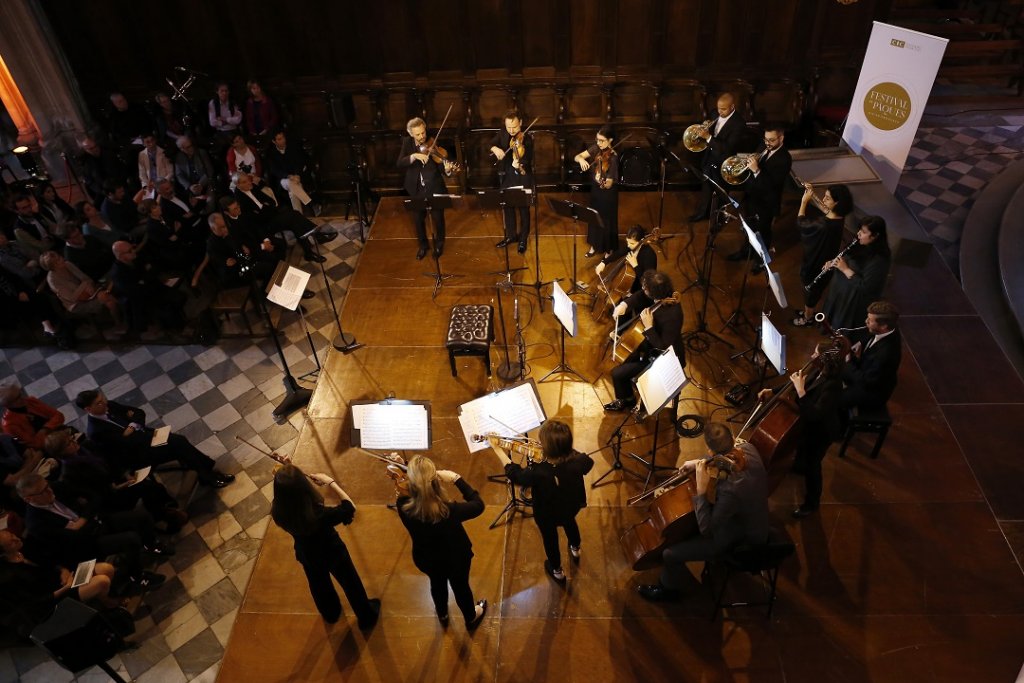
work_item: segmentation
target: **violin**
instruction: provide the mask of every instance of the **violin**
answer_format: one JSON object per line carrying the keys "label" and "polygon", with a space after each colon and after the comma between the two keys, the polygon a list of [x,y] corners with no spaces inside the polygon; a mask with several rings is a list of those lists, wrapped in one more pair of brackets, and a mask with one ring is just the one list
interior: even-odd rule
{"label": "violin", "polygon": [[417,149],[419,153],[426,154],[434,163],[443,167],[447,175],[461,170],[461,165],[456,161],[450,161],[448,153],[446,149],[437,145],[436,138],[429,138],[425,145],[419,145]]}
{"label": "violin", "polygon": [[599,184],[603,185],[604,181],[607,177],[610,165],[610,160],[615,153],[613,147],[608,147],[607,149],[601,150],[597,153],[593,164],[595,181]]}
{"label": "violin", "polygon": [[526,153],[524,133],[522,130],[510,139],[510,148],[515,162],[514,166],[518,168],[518,173],[525,174],[528,172],[522,161]]}
{"label": "violin", "polygon": [[388,455],[380,455],[361,449],[364,454],[387,463],[386,470],[386,474],[392,481],[395,487],[396,496],[410,496],[408,476],[407,478],[408,465],[405,460],[397,453],[393,452]]}

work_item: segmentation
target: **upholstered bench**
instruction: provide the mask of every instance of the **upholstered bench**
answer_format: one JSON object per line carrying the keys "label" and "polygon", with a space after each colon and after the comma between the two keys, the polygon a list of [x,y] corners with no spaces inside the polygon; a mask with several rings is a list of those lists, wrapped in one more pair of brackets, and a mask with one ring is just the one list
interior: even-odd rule
{"label": "upholstered bench", "polygon": [[491,376],[490,357],[489,358],[490,343],[493,337],[493,308],[489,305],[457,305],[452,310],[446,342],[453,377],[457,376],[457,371],[455,357],[477,355],[483,358],[488,376]]}

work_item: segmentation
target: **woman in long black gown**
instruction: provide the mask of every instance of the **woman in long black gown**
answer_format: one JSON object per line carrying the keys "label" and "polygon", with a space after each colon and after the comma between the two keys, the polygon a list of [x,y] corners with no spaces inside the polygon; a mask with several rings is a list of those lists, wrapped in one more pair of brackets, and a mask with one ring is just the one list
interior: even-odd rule
{"label": "woman in long black gown", "polygon": [[587,239],[590,249],[584,256],[594,257],[599,251],[606,257],[618,246],[618,192],[617,183],[619,175],[618,156],[614,149],[614,132],[611,126],[606,125],[598,130],[594,144],[576,156],[575,160],[584,172],[588,172],[591,180],[590,206],[599,213],[604,226],[589,226]]}

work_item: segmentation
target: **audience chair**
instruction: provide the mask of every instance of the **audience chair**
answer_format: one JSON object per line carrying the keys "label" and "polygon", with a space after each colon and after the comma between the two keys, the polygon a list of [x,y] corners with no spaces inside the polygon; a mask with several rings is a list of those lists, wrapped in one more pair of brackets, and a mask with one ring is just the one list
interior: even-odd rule
{"label": "audience chair", "polygon": [[877,458],[892,423],[892,419],[885,405],[880,408],[868,410],[856,408],[850,417],[839,452],[839,457],[845,457],[845,452],[853,437],[857,433],[877,434],[870,456],[871,460]]}
{"label": "audience chair", "polygon": [[[252,291],[250,287],[236,287],[238,288],[224,289],[219,291],[209,307],[210,310],[220,322],[222,318],[227,321],[231,314],[239,314],[244,321],[249,337],[255,337],[251,322],[246,312],[250,302]],[[224,337],[235,337],[244,335],[222,335]]]}

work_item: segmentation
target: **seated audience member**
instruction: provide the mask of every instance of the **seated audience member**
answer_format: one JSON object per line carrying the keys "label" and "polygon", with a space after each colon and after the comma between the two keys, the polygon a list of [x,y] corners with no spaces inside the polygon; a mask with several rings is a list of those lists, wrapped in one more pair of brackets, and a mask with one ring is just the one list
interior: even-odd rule
{"label": "seated audience member", "polygon": [[121,565],[136,586],[152,589],[164,582],[164,576],[143,571],[142,552],[163,558],[172,555],[174,550],[157,541],[152,517],[144,509],[100,514],[84,508],[83,501],[67,497],[59,482],[52,484],[36,473],[21,477],[16,486],[17,493],[25,503],[25,525],[27,537],[40,544],[42,551],[55,558],[60,563],[75,567],[79,562],[104,558],[110,555],[120,555]]}
{"label": "seated audience member", "polygon": [[51,183],[45,182],[37,188],[36,195],[38,213],[46,225],[48,232],[52,235],[63,236],[74,221],[74,212],[71,206],[57,195],[56,190]]}
{"label": "seated audience member", "polygon": [[112,108],[108,117],[108,131],[113,142],[122,150],[142,145],[142,136],[146,133],[151,131],[151,121],[145,110],[135,105],[130,104],[125,96],[119,92],[111,92],[110,97]]}
{"label": "seated audience member", "polygon": [[283,254],[283,248],[275,245],[271,239],[267,238],[257,241],[246,235],[231,232],[222,213],[213,213],[208,218],[210,233],[207,243],[205,259],[194,275],[192,283],[193,287],[198,287],[200,277],[204,269],[209,266],[221,288],[235,288],[253,284],[249,278],[250,274],[258,288],[265,288]]}
{"label": "seated audience member", "polygon": [[113,226],[109,220],[102,214],[92,202],[84,200],[75,205],[77,220],[84,235],[98,239],[109,248],[118,240],[128,240],[128,234]]}
{"label": "seated audience member", "polygon": [[[12,492],[20,477],[32,473],[38,473],[46,477],[60,466],[56,463],[43,463],[46,459],[42,450],[28,447],[14,439],[10,434],[0,434],[0,478],[4,487],[8,487]],[[7,508],[10,501],[1,501],[0,507]],[[56,434],[64,432],[53,432]]]}
{"label": "seated audience member", "polygon": [[43,252],[52,249],[56,242],[55,237],[49,231],[46,223],[36,211],[33,199],[27,195],[14,195],[13,204],[16,216],[13,226],[15,240],[25,252],[37,257]]}
{"label": "seated audience member", "polygon": [[170,177],[158,181],[156,198],[160,204],[164,217],[170,221],[180,223],[189,234],[195,234],[199,228],[203,227],[202,233],[205,233],[205,219],[201,212],[206,205],[196,198],[183,199],[176,194],[174,182]]}
{"label": "seated audience member", "polygon": [[254,79],[250,79],[247,83],[249,94],[245,109],[245,127],[250,136],[263,136],[274,130],[279,126],[280,120],[275,102],[263,91],[260,83]]}
{"label": "seated audience member", "polygon": [[0,387],[0,405],[3,409],[3,415],[0,421],[3,432],[13,437],[28,448],[43,449],[46,436],[55,431],[67,429],[64,416],[60,411],[34,397],[30,397],[18,383],[10,383]]}
{"label": "seated audience member", "polygon": [[234,190],[236,186],[236,176],[241,173],[250,175],[254,186],[259,186],[263,179],[263,170],[262,161],[257,151],[248,144],[244,136],[240,133],[236,133],[231,138],[231,145],[227,152],[226,158],[228,171],[231,178],[229,189]]}
{"label": "seated audience member", "polygon": [[188,237],[180,222],[167,220],[164,216],[160,202],[153,199],[145,199],[140,204],[140,211],[147,215],[146,233],[148,258],[153,267],[161,271],[172,273],[179,273],[191,270],[192,264],[189,249]]}
{"label": "seated audience member", "polygon": [[84,235],[80,227],[72,224],[68,229],[65,237],[64,256],[67,261],[77,267],[88,276],[97,281],[104,281],[108,279],[113,262],[113,257],[109,247],[97,238]]}
{"label": "seated audience member", "polygon": [[97,561],[91,578],[83,584],[73,588],[75,566],[67,567],[48,561],[41,553],[30,550],[12,530],[0,530],[0,609],[3,613],[3,624],[24,636],[51,616],[58,602],[68,598],[91,604],[102,610],[120,605],[119,600],[110,596],[116,569],[111,563]]}
{"label": "seated audience member", "polygon": [[172,164],[161,147],[159,147],[155,133],[150,132],[145,134],[142,138],[144,149],[138,153],[138,174],[141,186],[147,198],[155,196],[156,185],[159,180],[165,178],[174,179],[174,169]]}
{"label": "seated audience member", "polygon": [[93,451],[94,446],[90,442],[83,443],[66,432],[54,432],[46,438],[45,453],[50,459],[60,462],[59,480],[71,496],[87,501],[95,509],[103,511],[117,511],[132,510],[140,502],[153,519],[164,524],[164,533],[176,533],[187,520],[187,515],[180,510],[177,502],[151,472],[139,481],[135,470],[122,470],[105,458],[102,453]]}
{"label": "seated audience member", "polygon": [[194,199],[205,202],[203,212],[208,214],[215,210],[215,198],[214,185],[216,181],[216,173],[211,159],[206,150],[196,147],[192,138],[186,135],[178,138],[176,144],[179,150],[175,162],[175,176],[178,184],[189,193],[189,204]]}
{"label": "seated audience member", "polygon": [[44,275],[36,260],[28,258],[17,244],[10,241],[4,232],[0,230],[0,299],[3,303],[3,316],[10,322],[31,321],[41,323],[45,334],[55,336],[60,328],[59,321],[60,313],[51,297],[44,296],[37,291]]}
{"label": "seated audience member", "polygon": [[83,317],[108,311],[116,322],[120,321],[120,310],[116,300],[110,293],[108,289],[102,288],[73,264],[69,263],[59,254],[53,251],[47,251],[40,258],[40,263],[47,272],[47,284],[63,305],[67,312],[74,317]]}
{"label": "seated audience member", "polygon": [[88,136],[79,141],[82,152],[77,159],[81,178],[93,202],[100,203],[106,194],[105,185],[109,182],[125,183],[130,175],[128,168],[121,160],[113,149],[101,146],[94,138]]}
{"label": "seated audience member", "polygon": [[154,125],[160,145],[166,145],[177,140],[186,133],[184,124],[182,107],[175,102],[164,92],[157,92],[154,97],[155,108],[153,113]]}
{"label": "seated audience member", "polygon": [[38,285],[44,277],[44,273],[38,263],[37,257],[16,242],[10,240],[8,236],[4,231],[0,230],[0,267],[10,275],[22,281],[26,286],[33,287]]}
{"label": "seated audience member", "polygon": [[153,430],[145,427],[145,413],[138,409],[108,401],[100,390],[88,390],[78,393],[75,404],[86,412],[86,436],[121,468],[137,470],[143,467],[178,461],[184,468],[197,472],[200,482],[220,489],[235,480],[234,475],[223,473],[214,469],[215,462],[195,447],[183,435],[172,433],[164,446],[152,446]]}
{"label": "seated audience member", "polygon": [[[316,227],[311,221],[294,210],[277,206],[276,198],[264,193],[258,193],[253,186],[251,177],[246,174],[241,174],[237,177],[234,195],[241,207],[243,214],[250,217],[265,230],[275,233],[291,232],[294,236],[303,252],[305,261],[324,262],[326,258],[315,253],[310,237],[302,240],[302,236]],[[324,234],[319,232],[315,237],[321,244],[336,238],[336,233]]]}
{"label": "seated audience member", "polygon": [[139,224],[139,212],[134,202],[127,195],[126,185],[122,182],[112,181],[106,185],[105,197],[100,208],[101,212],[111,226],[122,233],[130,235],[134,234]]}
{"label": "seated audience member", "polygon": [[849,361],[841,372],[845,387],[840,397],[840,407],[846,409],[857,408],[869,411],[883,409],[897,386],[902,350],[901,334],[898,328],[899,312],[896,306],[886,301],[876,301],[868,305],[865,323],[867,329],[854,332],[851,336],[852,347]]}
{"label": "seated audience member", "polygon": [[184,308],[187,296],[180,291],[164,284],[148,265],[139,262],[136,248],[126,240],[113,243],[112,252],[115,260],[112,272],[113,292],[122,304],[130,330],[137,332],[144,331],[154,317],[166,329],[179,331],[185,327]]}
{"label": "seated audience member", "polygon": [[308,161],[305,154],[300,145],[289,145],[285,133],[281,131],[275,131],[272,140],[273,144],[266,154],[267,177],[286,192],[293,209],[301,213],[304,207],[312,201],[303,186],[303,177],[308,171]]}

